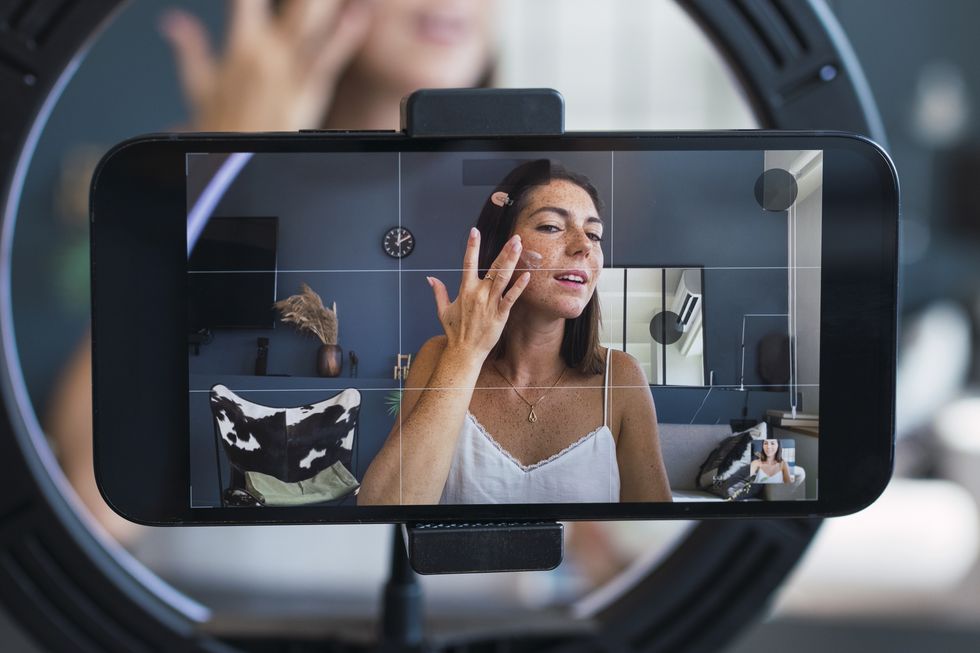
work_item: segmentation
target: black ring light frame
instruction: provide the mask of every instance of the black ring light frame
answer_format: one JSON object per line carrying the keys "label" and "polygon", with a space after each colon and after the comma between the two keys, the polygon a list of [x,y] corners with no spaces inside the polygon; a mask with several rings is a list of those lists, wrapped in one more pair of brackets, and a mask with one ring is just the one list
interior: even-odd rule
{"label": "black ring light frame", "polygon": [[[87,47],[124,0],[13,0],[0,4],[0,95],[3,99],[0,132],[0,179],[3,183],[3,215],[0,251],[0,336],[2,340],[0,379],[0,478],[5,479],[0,499],[0,602],[40,645],[56,651],[232,651],[241,649],[201,633],[192,610],[182,607],[153,576],[131,564],[115,543],[101,540],[77,516],[73,495],[47,445],[27,396],[13,337],[10,276],[13,229],[27,168],[48,116]],[[480,640],[479,650],[626,651],[692,651],[717,649],[755,618],[800,557],[819,526],[819,520],[701,521],[667,556],[573,632],[530,637],[515,633]],[[846,130],[865,134],[884,144],[883,128],[863,73],[842,31],[824,0],[678,0],[719,48],[740,80],[761,124],[773,128]],[[318,643],[309,650],[335,650],[331,643]],[[337,650],[357,650],[355,646],[337,643]],[[457,645],[448,641],[439,648],[452,651]]]}

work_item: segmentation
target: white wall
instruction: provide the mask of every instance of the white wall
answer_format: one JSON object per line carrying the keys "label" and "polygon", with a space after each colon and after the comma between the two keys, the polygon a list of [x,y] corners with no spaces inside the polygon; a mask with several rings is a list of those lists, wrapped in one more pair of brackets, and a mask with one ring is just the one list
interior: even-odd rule
{"label": "white wall", "polygon": [[796,463],[802,466],[805,470],[806,475],[804,483],[807,499],[817,499],[819,473],[818,458],[819,441],[817,437],[808,436],[797,433],[786,433],[783,437],[794,439],[796,443]]}
{"label": "white wall", "polygon": [[803,399],[803,411],[807,413],[819,413],[819,407],[820,301],[820,273],[822,245],[822,183],[823,161],[822,153],[798,151],[766,151],[764,169],[780,168],[790,170],[796,175],[800,194],[786,218],[794,225],[788,232],[790,240],[787,244],[791,251],[790,261],[795,261],[796,275],[790,275],[790,286],[787,290],[790,310],[794,315],[792,336],[796,351],[796,381]]}
{"label": "white wall", "polygon": [[566,101],[566,127],[570,130],[600,129],[607,130],[754,127],[756,123],[725,63],[694,22],[671,0],[503,0],[499,18],[500,50],[496,85],[515,87],[554,87],[563,93]]}

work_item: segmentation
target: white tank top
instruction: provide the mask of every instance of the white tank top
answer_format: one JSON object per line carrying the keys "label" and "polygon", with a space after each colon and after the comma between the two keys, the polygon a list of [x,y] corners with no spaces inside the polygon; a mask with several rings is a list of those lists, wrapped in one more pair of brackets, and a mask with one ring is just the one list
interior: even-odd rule
{"label": "white tank top", "polygon": [[756,476],[752,482],[762,484],[769,484],[784,483],[782,469],[778,468],[773,476],[769,476],[760,466],[757,470]]}
{"label": "white tank top", "polygon": [[451,466],[440,500],[440,504],[559,503],[619,502],[620,481],[615,442],[608,424],[609,359],[612,351],[607,351],[604,381],[603,424],[552,456],[531,465],[523,465],[500,445],[468,410],[464,419]]}

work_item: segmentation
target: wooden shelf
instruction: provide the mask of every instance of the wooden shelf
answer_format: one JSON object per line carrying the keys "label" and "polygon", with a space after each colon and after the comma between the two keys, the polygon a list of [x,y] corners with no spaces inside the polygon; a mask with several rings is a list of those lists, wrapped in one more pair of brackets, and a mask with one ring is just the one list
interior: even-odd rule
{"label": "wooden shelf", "polygon": [[389,378],[355,377],[344,376],[336,377],[278,376],[227,375],[211,373],[207,374],[189,374],[189,390],[193,392],[200,391],[208,391],[214,384],[222,384],[234,391],[261,390],[332,390],[350,388],[387,391],[398,389],[399,381]]}

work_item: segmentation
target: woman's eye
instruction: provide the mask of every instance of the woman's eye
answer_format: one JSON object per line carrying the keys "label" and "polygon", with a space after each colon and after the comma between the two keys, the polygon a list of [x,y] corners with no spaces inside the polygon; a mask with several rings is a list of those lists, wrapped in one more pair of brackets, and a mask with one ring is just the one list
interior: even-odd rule
{"label": "woman's eye", "polygon": [[559,231],[558,227],[554,225],[550,225],[546,224],[547,225],[540,225],[536,230],[549,233],[553,233]]}
{"label": "woman's eye", "polygon": [[600,234],[594,233],[589,233],[589,238],[593,240],[595,242],[602,242],[602,237]]}

